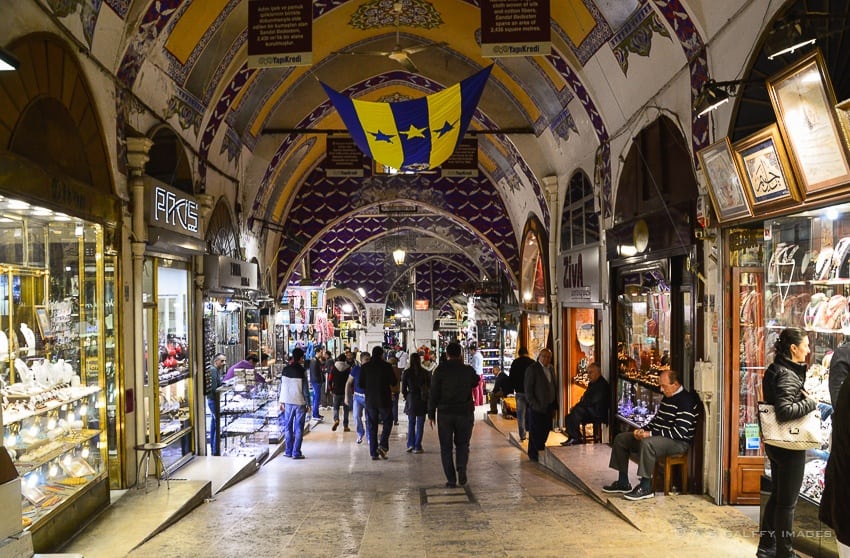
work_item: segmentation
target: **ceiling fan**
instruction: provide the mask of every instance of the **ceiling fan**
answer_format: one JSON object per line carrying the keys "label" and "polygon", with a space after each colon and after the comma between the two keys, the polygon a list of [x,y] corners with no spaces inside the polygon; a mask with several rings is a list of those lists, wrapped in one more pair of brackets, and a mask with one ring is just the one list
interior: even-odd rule
{"label": "ceiling fan", "polygon": [[418,53],[431,48],[445,46],[447,42],[433,43],[402,48],[400,44],[400,17],[403,7],[402,2],[395,2],[393,5],[393,12],[395,13],[396,43],[392,50],[388,51],[356,50],[349,50],[337,51],[332,54],[359,55],[382,56],[399,63],[407,70],[419,74],[419,70],[410,58],[410,55]]}

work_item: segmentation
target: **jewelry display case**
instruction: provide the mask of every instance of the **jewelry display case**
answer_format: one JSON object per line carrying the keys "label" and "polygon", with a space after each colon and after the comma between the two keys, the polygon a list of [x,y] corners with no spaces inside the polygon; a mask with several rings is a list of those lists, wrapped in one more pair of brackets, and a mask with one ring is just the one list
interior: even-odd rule
{"label": "jewelry display case", "polygon": [[[812,530],[814,537],[796,537],[795,542],[802,551],[819,556],[835,556],[835,535],[818,521],[818,512],[824,481],[824,472],[830,449],[832,408],[828,388],[829,368],[833,352],[850,334],[850,312],[847,307],[850,294],[850,270],[848,266],[850,246],[850,208],[843,206],[823,209],[765,222],[765,266],[764,324],[765,364],[774,360],[773,347],[780,332],[787,327],[803,328],[809,333],[810,351],[804,389],[818,402],[821,413],[822,443],[820,448],[807,450],[804,478],[795,514],[795,530]],[[765,458],[762,500],[766,498],[764,487],[771,477],[769,461]]]}
{"label": "jewelry display case", "polygon": [[111,352],[106,349],[104,247],[102,227],[21,203],[17,214],[11,210],[0,225],[0,394],[3,400],[0,421],[4,444],[21,478],[22,525],[31,531],[35,548],[48,548],[71,533],[70,529],[109,503],[105,425],[106,421],[105,391],[110,370],[114,379],[114,331]]}
{"label": "jewelry display case", "polygon": [[[277,417],[277,407],[279,383],[272,375],[269,367],[258,367],[254,369],[237,370],[235,376],[220,392],[220,416],[222,448],[222,455],[247,454],[256,455],[268,450],[269,437],[268,426],[276,431],[276,425],[270,424],[270,420]],[[267,380],[263,382],[256,381],[255,372]]]}
{"label": "jewelry display case", "polygon": [[850,246],[850,214],[827,214],[822,211],[814,214],[775,219],[764,225],[771,231],[765,245],[768,263],[765,272],[767,280],[765,290],[765,350],[767,363],[774,361],[773,346],[780,332],[787,327],[799,327],[808,331],[811,351],[805,384],[806,391],[818,401],[822,416],[823,445],[820,449],[808,450],[801,497],[818,506],[823,486],[823,473],[829,454],[829,443],[831,436],[831,403],[828,389],[829,365],[833,351],[844,341],[845,335],[850,335],[850,315],[847,298],[850,294],[850,270],[848,266],[848,250]]}
{"label": "jewelry display case", "polygon": [[662,266],[654,264],[645,268],[628,270],[620,276],[621,290],[616,302],[617,320],[617,416],[620,429],[640,428],[654,417],[662,397],[659,386],[659,377],[661,372],[670,368],[671,333],[671,302],[670,289]]}

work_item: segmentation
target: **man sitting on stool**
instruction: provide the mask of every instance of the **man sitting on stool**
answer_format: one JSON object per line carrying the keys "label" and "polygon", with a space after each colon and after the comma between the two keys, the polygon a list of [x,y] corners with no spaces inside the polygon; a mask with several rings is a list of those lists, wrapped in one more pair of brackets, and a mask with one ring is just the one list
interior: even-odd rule
{"label": "man sitting on stool", "polygon": [[514,391],[509,375],[502,371],[501,371],[499,366],[496,365],[492,367],[492,373],[496,375],[496,377],[493,389],[490,395],[490,409],[487,414],[498,414],[497,407],[500,400]]}
{"label": "man sitting on stool", "polygon": [[[687,452],[695,432],[699,401],[693,393],[684,389],[680,381],[678,371],[666,370],[660,373],[660,388],[663,394],[658,411],[651,421],[642,428],[631,432],[624,432],[617,435],[613,443],[609,466],[619,472],[618,480],[602,489],[605,493],[623,493],[625,498],[631,500],[639,500],[654,497],[652,478],[657,457],[679,454]],[[629,455],[633,450],[639,454],[637,473],[641,482],[633,490],[628,478]]]}
{"label": "man sitting on stool", "polygon": [[564,447],[583,443],[583,438],[580,431],[580,425],[588,423],[607,423],[610,397],[610,388],[606,379],[602,377],[600,366],[596,363],[591,363],[587,369],[589,381],[588,387],[577,404],[572,408],[565,420],[568,439],[560,444]]}

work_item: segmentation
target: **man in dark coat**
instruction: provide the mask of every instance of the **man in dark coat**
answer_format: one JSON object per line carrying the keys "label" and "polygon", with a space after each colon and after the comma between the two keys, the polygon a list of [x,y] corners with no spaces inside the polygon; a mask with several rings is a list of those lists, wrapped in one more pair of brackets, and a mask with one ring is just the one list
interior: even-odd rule
{"label": "man in dark coat", "polygon": [[850,498],[850,438],[850,381],[844,381],[837,397],[833,402],[835,410],[832,416],[832,440],[829,457],[825,472],[824,484],[819,513],[820,520],[831,527],[835,532],[838,542],[840,556],[850,555]]}
{"label": "man in dark coat", "polygon": [[560,445],[567,446],[583,443],[580,428],[582,424],[595,422],[608,423],[608,413],[610,398],[610,387],[606,379],[602,377],[600,366],[596,363],[591,363],[587,368],[589,381],[588,387],[577,404],[572,409],[565,420],[568,439]]}
{"label": "man in dark coat", "polygon": [[432,375],[428,406],[429,423],[433,429],[436,415],[442,465],[447,480],[446,486],[450,488],[466,484],[469,447],[474,421],[474,406],[471,389],[479,384],[479,377],[472,367],[463,363],[461,344],[453,342],[446,347],[447,360],[439,365]]}
{"label": "man in dark coat", "polygon": [[545,444],[552,426],[552,413],[557,405],[557,396],[554,370],[552,366],[552,352],[547,347],[539,352],[538,360],[526,370],[524,382],[524,390],[528,405],[528,429],[529,439],[527,452],[530,460],[539,461],[539,453],[545,450]]}
{"label": "man in dark coat", "polygon": [[518,357],[511,364],[509,371],[510,378],[515,391],[518,434],[521,441],[525,440],[527,433],[526,427],[527,421],[527,401],[525,396],[524,385],[526,370],[535,362],[528,355],[528,349],[522,346],[518,350]]}
{"label": "man in dark coat", "polygon": [[[383,350],[381,346],[375,346],[372,351],[370,360],[361,367],[360,375],[358,382],[365,394],[365,408],[368,419],[370,454],[373,460],[386,459],[389,449],[389,440],[393,425],[391,388],[398,383],[392,366],[383,357]],[[378,426],[379,420],[382,425],[380,440],[378,438]]]}

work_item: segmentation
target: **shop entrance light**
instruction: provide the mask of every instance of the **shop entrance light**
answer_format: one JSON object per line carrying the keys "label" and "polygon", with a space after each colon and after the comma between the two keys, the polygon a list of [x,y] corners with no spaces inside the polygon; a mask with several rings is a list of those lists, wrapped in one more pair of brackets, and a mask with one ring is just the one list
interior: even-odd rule
{"label": "shop entrance light", "polygon": [[0,71],[13,71],[18,69],[19,65],[19,60],[12,54],[6,50],[0,47]]}

